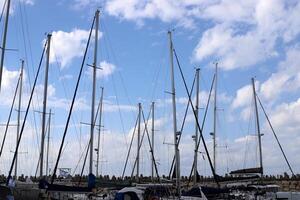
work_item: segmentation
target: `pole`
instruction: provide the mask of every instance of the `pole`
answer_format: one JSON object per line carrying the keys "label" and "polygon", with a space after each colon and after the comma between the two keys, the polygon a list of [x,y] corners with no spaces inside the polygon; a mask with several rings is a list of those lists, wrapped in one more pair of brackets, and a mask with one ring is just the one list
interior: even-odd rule
{"label": "pole", "polygon": [[180,183],[180,166],[179,153],[177,135],[177,129],[176,110],[176,105],[175,94],[176,96],[175,89],[174,71],[173,54],[173,50],[172,35],[171,31],[168,31],[169,41],[170,60],[170,67],[171,85],[172,93],[171,91],[172,96],[172,100],[173,116],[173,120],[174,138],[174,143],[175,157],[175,161],[176,179],[176,183],[177,193],[179,197],[181,196]]}
{"label": "pole", "polygon": [[138,106],[138,130],[137,145],[137,167],[136,174],[137,172],[136,177],[137,181],[139,181],[139,175],[140,159],[140,143],[141,127],[141,103],[139,103]]}
{"label": "pole", "polygon": [[[21,67],[20,78],[19,95],[18,109],[17,124],[17,132],[16,143],[17,143],[19,138],[20,132],[20,122],[21,112],[22,92],[23,73],[24,65],[24,60],[21,60]],[[15,177],[17,180],[18,159],[18,151],[16,155],[15,170]]]}
{"label": "pole", "polygon": [[97,152],[97,164],[96,175],[98,178],[99,174],[99,163],[100,147],[100,139],[102,124],[102,116],[103,100],[103,93],[104,89],[105,88],[101,87],[101,92],[100,107],[99,122],[98,137]]}
{"label": "pole", "polygon": [[151,143],[152,149],[153,159],[152,157],[151,172],[151,177],[153,182],[154,180],[154,168],[155,162],[154,164],[155,160],[153,158],[155,157],[154,146],[154,124],[155,126],[154,121],[154,110],[155,102],[152,102],[152,139]]}
{"label": "pole", "polygon": [[97,58],[98,40],[99,19],[99,10],[97,10],[95,15],[96,19],[95,36],[95,42],[94,53],[93,72],[93,86],[92,95],[91,114],[91,120],[90,139],[91,140],[90,147],[90,158],[89,169],[89,173],[92,174],[93,172],[93,150],[94,128],[94,108],[95,104],[96,86],[96,74]]}
{"label": "pole", "polygon": [[261,176],[263,176],[263,168],[262,155],[262,151],[261,136],[260,127],[258,111],[256,95],[255,82],[254,78],[252,78],[253,97],[254,98],[255,110],[256,121],[257,129],[258,138],[259,148],[260,167],[261,171]]}
{"label": "pole", "polygon": [[[198,138],[198,128],[197,123],[196,121],[195,128],[195,143],[194,160],[194,177],[193,181],[195,186],[197,182],[197,168],[198,152],[197,148]],[[195,108],[196,120],[200,119],[199,118],[199,74],[200,70],[198,67],[196,70],[196,104]]]}
{"label": "pole", "polygon": [[41,147],[40,166],[40,177],[44,176],[43,175],[44,154],[44,144],[46,125],[46,115],[47,101],[47,97],[48,79],[49,64],[50,58],[50,52],[51,36],[53,35],[49,34],[47,36],[47,56],[45,72],[44,89],[43,104],[42,123],[42,130],[41,143]]}
{"label": "pole", "polygon": [[10,7],[10,2],[12,1],[8,0],[7,0],[6,15],[5,19],[4,28],[2,44],[1,51],[2,49],[1,53],[0,68],[0,91],[1,89],[2,77],[4,61],[6,45],[6,41],[8,26],[9,15]]}
{"label": "pole", "polygon": [[216,153],[217,155],[216,148],[216,138],[217,126],[216,128],[217,122],[217,91],[218,69],[218,63],[216,63],[215,66],[215,84],[214,91],[215,89],[214,94],[214,111],[213,128],[213,164],[215,172],[216,172]]}
{"label": "pole", "polygon": [[47,136],[48,134],[47,141],[47,148],[46,163],[46,176],[48,176],[49,170],[49,153],[50,137],[50,133],[51,121],[51,117],[52,113],[51,109],[50,109],[48,121],[48,132]]}

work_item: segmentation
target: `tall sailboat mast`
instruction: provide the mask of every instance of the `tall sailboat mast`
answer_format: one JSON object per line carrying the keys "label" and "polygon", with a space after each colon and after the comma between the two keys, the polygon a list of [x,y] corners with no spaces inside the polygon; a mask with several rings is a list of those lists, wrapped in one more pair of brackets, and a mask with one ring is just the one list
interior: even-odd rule
{"label": "tall sailboat mast", "polygon": [[138,130],[137,134],[138,132],[137,139],[137,162],[136,177],[137,181],[139,181],[139,175],[140,171],[139,173],[140,161],[140,147],[141,143],[140,145],[141,138],[140,140],[141,132],[141,103],[139,103],[138,106]]}
{"label": "tall sailboat mast", "polygon": [[47,98],[48,80],[49,63],[50,59],[50,47],[52,34],[48,34],[47,37],[47,49],[46,54],[47,52],[46,63],[45,71],[44,88],[43,104],[42,121],[42,129],[41,140],[40,165],[40,177],[44,176],[43,175],[44,154],[44,145],[46,125],[46,116],[47,102]]}
{"label": "tall sailboat mast", "polygon": [[93,146],[94,132],[94,125],[95,127],[94,120],[94,113],[95,105],[96,87],[96,77],[97,59],[98,42],[98,38],[99,20],[99,10],[97,10],[96,13],[96,19],[95,24],[96,22],[95,31],[95,40],[94,53],[93,70],[93,84],[92,95],[91,114],[91,120],[90,139],[90,157],[89,168],[89,172],[90,174],[93,173],[93,154],[94,148],[93,150],[94,144]]}
{"label": "tall sailboat mast", "polygon": [[151,166],[151,177],[153,182],[154,180],[154,174],[155,162],[154,157],[155,159],[154,144],[154,132],[155,134],[154,125],[155,125],[154,122],[154,110],[155,102],[152,102],[152,124],[151,133],[152,135],[151,140],[152,152],[153,156]]}
{"label": "tall sailboat mast", "polygon": [[257,103],[256,92],[255,85],[255,81],[253,77],[252,79],[253,96],[254,100],[255,112],[256,119],[257,131],[259,147],[259,152],[260,166],[261,176],[263,176],[263,167],[262,156],[262,152],[261,135],[260,128],[259,117]]}
{"label": "tall sailboat mast", "polygon": [[[21,67],[20,78],[19,93],[19,97],[18,108],[17,125],[17,132],[16,143],[18,142],[20,131],[20,124],[21,112],[22,92],[23,73],[24,65],[24,60],[21,60]],[[16,155],[15,170],[15,176],[17,179],[18,159],[18,151]]]}
{"label": "tall sailboat mast", "polygon": [[46,176],[48,176],[49,170],[49,152],[50,138],[51,124],[51,120],[52,110],[50,109],[48,121],[48,126],[47,141],[47,147],[46,162]]}
{"label": "tall sailboat mast", "polygon": [[103,95],[104,89],[105,88],[101,87],[101,91],[100,104],[99,122],[98,137],[97,152],[97,162],[96,175],[98,178],[99,174],[99,164],[100,148],[100,138],[101,134],[102,122],[102,117],[103,101]]}
{"label": "tall sailboat mast", "polygon": [[215,172],[216,172],[217,168],[216,163],[216,153],[217,155],[216,148],[217,147],[216,140],[217,124],[217,91],[218,69],[218,63],[216,63],[215,66],[215,79],[214,96],[214,111],[213,128],[213,164]]}
{"label": "tall sailboat mast", "polygon": [[174,144],[175,158],[175,162],[176,182],[176,186],[179,197],[181,196],[180,183],[180,167],[179,152],[177,134],[178,136],[177,128],[176,109],[176,102],[175,95],[176,97],[175,88],[174,71],[173,52],[172,34],[171,31],[168,31],[169,40],[169,44],[170,62],[170,66],[171,86],[172,103],[173,115],[173,122],[174,140]]}
{"label": "tall sailboat mast", "polygon": [[[197,182],[197,167],[198,153],[197,149],[198,139],[198,128],[197,123],[196,121],[195,128],[195,136],[194,138],[195,142],[194,159],[194,176],[193,178],[194,186]],[[196,70],[196,104],[195,108],[196,120],[200,119],[199,118],[199,74],[200,70],[198,67]]]}
{"label": "tall sailboat mast", "polygon": [[6,13],[6,15],[4,25],[4,29],[2,42],[1,51],[0,70],[0,92],[1,90],[2,77],[4,61],[5,55],[6,45],[6,41],[8,26],[9,15],[11,0],[7,0]]}

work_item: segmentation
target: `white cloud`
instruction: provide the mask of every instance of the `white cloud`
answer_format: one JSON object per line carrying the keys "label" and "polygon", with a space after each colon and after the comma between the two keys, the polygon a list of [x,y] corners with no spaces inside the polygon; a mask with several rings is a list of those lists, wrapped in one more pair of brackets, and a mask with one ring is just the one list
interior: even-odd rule
{"label": "white cloud", "polygon": [[187,27],[194,27],[194,23],[192,18],[189,18],[189,13],[187,8],[192,5],[195,5],[197,1],[178,1],[166,0],[162,1],[158,0],[145,1],[133,0],[114,0],[110,1],[107,1],[105,7],[106,10],[110,15],[115,16],[120,18],[137,22],[139,24],[143,24],[143,20],[148,19],[153,19],[157,18],[165,22],[169,22],[176,21],[181,25]]}
{"label": "white cloud", "polygon": [[279,134],[284,136],[287,137],[291,134],[295,134],[299,132],[300,130],[300,98],[295,101],[290,103],[283,103],[277,106],[274,109],[270,114],[270,118],[273,125]]}
{"label": "white cloud", "polygon": [[220,63],[220,67],[227,70],[250,67],[267,60],[278,55],[276,46],[278,41],[282,39],[285,45],[297,37],[300,32],[300,2],[287,2],[283,0],[275,0],[271,1],[261,0],[241,0],[237,1],[219,0],[192,0],[188,1],[172,0],[150,0],[146,1],[130,0],[112,0],[106,2],[105,9],[111,15],[126,20],[133,21],[140,25],[147,19],[158,19],[164,22],[171,23],[175,22],[177,25],[189,28],[195,28],[199,20],[203,20],[212,22],[211,28],[205,30],[194,51],[193,60],[197,62],[207,59],[218,59]]}
{"label": "white cloud", "polygon": [[[210,4],[206,5],[201,11],[199,8],[198,14],[202,16],[204,18],[211,19],[218,22],[246,22],[251,23],[252,19],[251,18],[255,9],[254,8],[254,3],[258,1],[255,0],[233,1],[220,0],[222,1],[215,1]],[[228,13],[232,13],[229,16]]]}
{"label": "white cloud", "polygon": [[[232,69],[249,67],[266,60],[271,57],[277,56],[278,54],[276,45],[278,40],[282,39],[286,43],[294,39],[300,32],[298,16],[300,9],[300,3],[295,4],[286,2],[281,0],[277,0],[273,1],[246,1],[246,3],[242,3],[243,1],[224,3],[226,1],[222,1],[217,5],[212,6],[217,7],[212,14],[206,16],[210,19],[216,19],[219,21],[213,27],[205,31],[194,52],[194,58],[197,62],[207,58],[220,59],[220,67],[228,70]],[[225,17],[230,9],[231,8],[223,4],[230,5],[233,7],[238,7],[237,12],[241,11],[235,19]],[[206,10],[212,10],[209,6]],[[241,8],[241,4],[247,4],[247,6],[243,5]],[[222,13],[220,18],[218,12]],[[293,13],[291,17],[290,13]]]}
{"label": "white cloud", "polygon": [[[250,119],[253,115],[252,115],[254,111],[253,102],[254,102],[253,97],[253,91],[252,84],[247,84],[249,85],[246,85],[237,90],[236,94],[231,104],[230,111],[231,112],[240,109],[240,113],[239,115],[241,119],[245,121],[249,121]],[[259,93],[260,88],[260,84],[257,80],[255,83],[256,94],[257,93]],[[231,115],[233,114],[232,112]]]}
{"label": "white cloud", "polygon": [[277,71],[272,74],[266,81],[261,84],[261,94],[265,99],[270,100],[278,98],[282,93],[292,92],[297,91],[300,87],[300,74],[299,69],[300,67],[298,62],[297,61],[300,55],[300,48],[298,47],[292,47],[294,48],[289,48],[287,51],[285,60],[279,63]]}
{"label": "white cloud", "polygon": [[[287,50],[286,54],[286,58],[277,65],[277,70],[270,75],[266,80],[261,82],[259,85],[257,80],[256,85],[256,91],[263,100],[268,103],[273,103],[277,100],[284,96],[281,94],[290,94],[299,91],[300,87],[300,74],[299,69],[300,67],[297,61],[300,55],[300,49],[297,45],[296,47],[292,47]],[[232,108],[234,109],[242,107],[245,107],[250,104],[252,96],[252,85],[249,84],[237,90],[236,95],[232,104]]]}
{"label": "white cloud", "polygon": [[249,104],[250,104],[251,100],[253,97],[252,85],[247,85],[237,90],[235,99],[233,101],[232,106],[234,109],[237,108],[245,106]]}
{"label": "white cloud", "polygon": [[[75,28],[71,32],[57,31],[52,32],[51,46],[50,53],[50,62],[53,63],[58,62],[61,66],[63,69],[72,63],[73,59],[77,58],[82,57],[85,49],[89,34],[88,30],[79,29]],[[101,38],[103,34],[99,31],[98,35],[99,39]],[[94,37],[94,32],[93,30],[92,37]],[[93,40],[91,40],[91,43],[93,43]]]}
{"label": "white cloud", "polygon": [[100,68],[101,68],[103,69],[98,72],[100,73],[97,73],[97,77],[100,78],[104,78],[109,76],[113,74],[116,69],[116,66],[113,64],[106,61],[101,61],[100,64]]}
{"label": "white cloud", "polygon": [[[116,66],[115,65],[104,60],[105,61],[101,61],[99,65],[97,67],[101,68],[101,69],[96,71],[96,77],[99,79],[107,78],[112,75],[115,71],[116,70]],[[91,67],[89,67],[87,71],[88,72],[86,72],[89,77],[92,77],[93,72],[93,68]]]}
{"label": "white cloud", "polygon": [[67,66],[71,63],[74,58],[77,58],[82,56],[85,49],[87,40],[89,35],[89,31],[80,29],[74,29],[73,31],[69,32],[60,31],[56,31],[52,32],[52,37],[50,53],[50,62],[52,63],[56,62],[56,61],[60,63],[62,68],[66,67]]}
{"label": "white cloud", "polygon": [[[1,88],[1,92],[0,99],[1,105],[11,105],[14,94],[19,77],[20,73],[19,71],[13,71],[8,70],[4,65],[3,70]],[[24,77],[26,77],[25,74]]]}
{"label": "white cloud", "polygon": [[271,56],[276,54],[272,52],[275,44],[275,38],[271,37],[265,38],[258,33],[257,30],[247,32],[246,34],[238,34],[238,30],[234,30],[234,29],[226,25],[216,25],[216,26],[206,31],[199,42],[194,51],[194,59],[198,61],[203,60],[212,56],[220,62],[220,67],[224,69],[229,70],[237,68],[242,68],[254,65],[258,62],[262,61]]}
{"label": "white cloud", "polygon": [[20,73],[19,71],[10,71],[6,69],[8,68],[4,67],[3,69],[3,73],[1,86],[3,90],[11,89],[11,88],[13,85],[13,83],[16,83],[19,77]]}

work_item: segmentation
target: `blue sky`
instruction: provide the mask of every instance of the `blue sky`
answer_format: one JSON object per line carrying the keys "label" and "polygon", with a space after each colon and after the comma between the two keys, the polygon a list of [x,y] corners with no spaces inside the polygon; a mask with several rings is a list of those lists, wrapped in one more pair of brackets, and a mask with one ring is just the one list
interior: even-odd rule
{"label": "blue sky", "polygon": [[[3,86],[0,96],[1,100],[1,124],[6,122],[20,66],[20,59],[25,59],[25,90],[22,107],[26,108],[30,83],[33,79],[47,33],[52,33],[48,97],[48,106],[55,114],[52,124],[50,167],[55,160],[62,135],[70,100],[73,93],[90,27],[95,10],[100,7],[100,35],[98,56],[99,64],[104,70],[98,71],[97,86],[97,103],[100,98],[100,86],[104,86],[104,134],[101,150],[101,173],[121,175],[137,112],[137,103],[142,102],[146,116],[152,101],[156,102],[156,149],[160,173],[165,175],[168,171],[173,148],[162,142],[172,142],[172,129],[170,95],[164,91],[170,91],[168,42],[167,31],[173,29],[173,41],[190,88],[196,67],[201,67],[200,94],[201,107],[205,106],[214,70],[214,61],[219,62],[217,143],[218,173],[223,174],[240,167],[253,167],[258,164],[257,147],[253,115],[252,94],[250,83],[252,77],[256,77],[256,85],[258,94],[262,100],[294,169],[298,173],[300,164],[298,159],[300,139],[300,102],[299,97],[300,79],[298,58],[300,54],[299,42],[300,24],[300,1],[268,0],[224,1],[190,0],[186,1],[152,0],[143,1],[133,0],[66,0],[60,1],[22,0],[13,0],[10,18],[7,46],[19,51],[6,53]],[[70,167],[74,172],[79,159],[87,143],[89,135],[89,127],[79,124],[90,120],[91,89],[92,82],[89,67],[85,66],[73,115],[67,137],[66,146],[59,167]],[[20,150],[28,153],[20,155],[20,173],[34,174],[36,165],[40,133],[41,116],[32,110],[42,110],[43,69],[42,69]],[[263,147],[265,170],[267,174],[284,172],[288,170],[274,138],[260,111],[263,140]],[[183,132],[183,140],[180,146],[182,174],[188,175],[193,157],[193,142],[191,137],[194,133],[194,119],[190,111],[187,123]],[[179,72],[177,67],[175,70],[178,124],[180,128],[187,98]],[[0,168],[1,173],[7,173],[15,143],[15,127],[10,127],[5,153],[1,160],[6,160]],[[142,174],[149,174],[150,158],[148,145],[146,141],[142,151]],[[210,108],[204,131],[205,137],[211,152],[212,108]],[[198,168],[201,174],[210,175],[207,159],[199,161]],[[91,47],[88,53],[87,64],[92,63],[93,56]],[[16,122],[16,112],[14,112],[12,124]],[[203,108],[199,113],[202,121]],[[134,158],[134,152],[131,157],[131,164]],[[127,174],[132,173],[129,168]],[[2,134],[5,129],[1,127]]]}

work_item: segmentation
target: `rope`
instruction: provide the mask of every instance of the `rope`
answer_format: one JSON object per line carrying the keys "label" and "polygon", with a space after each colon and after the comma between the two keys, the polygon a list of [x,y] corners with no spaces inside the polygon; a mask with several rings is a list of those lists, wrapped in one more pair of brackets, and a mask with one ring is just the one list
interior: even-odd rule
{"label": "rope", "polygon": [[263,111],[266,118],[270,127],[275,138],[279,146],[282,153],[289,168],[293,176],[295,176],[295,175],[289,162],[286,155],[278,138],[276,134],[269,118],[262,104],[260,99],[257,94],[255,94]]}
{"label": "rope", "polygon": [[[139,147],[138,146],[138,151],[140,151],[142,145],[146,130],[146,128],[145,126],[143,132],[142,136]],[[132,178],[135,168],[135,167],[137,163],[137,157],[136,157],[132,171],[131,176]],[[151,112],[149,112],[147,119],[147,122],[150,118],[150,116]]]}
{"label": "rope", "polygon": [[[149,119],[146,121],[145,120],[145,116],[142,108],[142,115],[145,126],[146,134],[147,132],[147,137],[150,149],[152,159],[154,163],[155,170],[158,180],[160,180],[160,178],[158,172],[157,164],[155,160],[154,154],[153,153],[153,149],[151,143],[149,134],[147,126]],[[150,113],[149,111],[149,115],[150,117]],[[153,113],[153,110],[152,111]]]}
{"label": "rope", "polygon": [[[29,36],[27,18],[25,6],[23,6],[24,12],[25,17],[23,17],[22,6],[23,5],[20,0],[19,1],[19,8],[20,12],[22,36],[23,40],[25,57],[27,62],[26,63],[29,61],[28,56],[28,54],[26,46],[25,35],[25,30],[28,36]],[[36,139],[37,152],[39,153],[39,138],[37,125],[36,118],[34,112],[32,113],[34,124],[34,130],[36,137],[37,141]],[[33,58],[31,46],[30,37],[28,37],[29,49],[31,61],[31,65],[33,66]],[[28,78],[30,89],[32,85],[30,75],[28,75]],[[24,18],[26,30],[25,29],[23,24],[23,20]],[[31,68],[31,73],[34,74],[34,71],[32,67]],[[36,94],[37,102],[40,102],[38,98],[38,94],[37,96]],[[35,107],[33,102],[32,106],[35,111]],[[27,65],[28,67],[28,64]]]}
{"label": "rope", "polygon": [[[208,97],[206,106],[204,115],[201,127],[201,131],[202,130],[204,130],[204,126],[206,119],[207,114],[210,102],[210,99],[212,95],[211,95],[212,93],[215,80],[215,76],[216,77],[214,74],[210,89],[209,95]],[[198,152],[199,146],[200,146],[201,138],[203,137],[202,135],[202,131],[200,132],[200,136],[198,140],[197,145],[196,151]],[[194,166],[195,163],[193,161],[192,167],[190,173],[189,180],[188,185],[191,179],[192,174]],[[196,120],[197,122],[198,125],[198,120]]]}
{"label": "rope", "polygon": [[8,121],[7,121],[4,135],[1,146],[0,154],[0,158],[1,157],[3,150],[3,149],[5,142],[7,134],[7,133],[9,126],[10,121],[13,109],[16,97],[19,85],[21,76],[21,73],[20,76],[19,76],[15,91],[11,107],[9,114]]}
{"label": "rope", "polygon": [[91,143],[88,143],[85,147],[83,152],[82,150],[82,152],[79,159],[73,172],[72,176],[74,176],[78,167],[83,156],[85,151],[88,151],[87,147],[88,148],[89,148],[89,144]]}
{"label": "rope", "polygon": [[122,180],[124,177],[125,172],[127,165],[131,149],[134,137],[134,133],[135,133],[138,121],[138,117],[137,117],[135,125],[132,136],[130,144],[126,158],[125,164],[124,167],[122,174]]}
{"label": "rope", "polygon": [[[88,154],[91,144],[91,142],[93,138],[90,138],[86,152],[86,154],[84,160],[83,166],[81,171],[80,178],[78,184],[79,186],[83,175],[83,173],[85,166]],[[101,102],[100,100],[98,106],[93,123],[94,126],[96,123],[97,117],[100,110]],[[99,128],[101,128],[100,126]]]}
{"label": "rope", "polygon": [[0,22],[1,22],[3,17],[4,11],[6,6],[7,0],[5,0],[2,10],[0,18]]}
{"label": "rope", "polygon": [[70,120],[70,119],[75,101],[81,77],[81,76],[83,69],[87,53],[91,37],[95,21],[95,16],[94,18],[91,27],[90,31],[89,36],[84,54],[84,55],[81,66],[77,81],[74,93],[72,100],[71,106],[69,111],[67,120],[63,135],[62,141],[60,147],[59,152],[55,166],[51,180],[51,184],[53,184],[57,169],[60,158],[62,151],[63,146],[65,139],[65,138],[68,128]]}
{"label": "rope", "polygon": [[[45,43],[42,54],[40,60],[39,65],[35,78],[33,86],[29,100],[28,104],[23,121],[22,127],[21,128],[20,133],[16,147],[13,158],[11,166],[9,172],[8,177],[9,177],[11,177],[11,175],[16,157],[20,143],[23,133],[25,127],[26,121],[30,106],[33,96],[35,88],[37,81],[41,66],[43,58],[46,48],[47,42],[45,42]],[[8,186],[9,178],[7,180],[7,184]]]}
{"label": "rope", "polygon": [[[185,111],[184,117],[182,123],[180,131],[182,133],[184,127],[186,119],[190,104],[190,102],[188,101]],[[175,162],[175,156],[174,154],[171,166],[169,173],[169,178],[171,178],[171,174],[172,174]],[[193,92],[193,91],[195,83],[196,78],[196,74],[195,74],[191,90],[190,91],[190,96]],[[178,140],[178,144],[180,143],[181,137],[182,134],[180,134]]]}
{"label": "rope", "polygon": [[194,106],[192,101],[191,96],[189,93],[188,88],[186,83],[185,78],[183,74],[182,69],[179,62],[175,49],[173,49],[178,67],[179,68],[182,79],[183,80],[186,91],[189,98],[190,103],[192,107],[192,108],[196,123],[200,133],[200,139],[202,139],[203,144],[209,161],[211,170],[214,177],[214,179],[218,186],[219,186],[219,183],[213,166],[212,163],[208,150],[208,149],[205,142],[203,135],[202,128],[201,130],[200,125],[197,119],[197,117]]}

